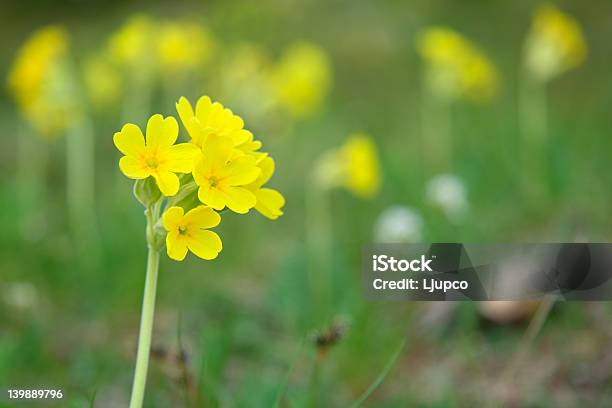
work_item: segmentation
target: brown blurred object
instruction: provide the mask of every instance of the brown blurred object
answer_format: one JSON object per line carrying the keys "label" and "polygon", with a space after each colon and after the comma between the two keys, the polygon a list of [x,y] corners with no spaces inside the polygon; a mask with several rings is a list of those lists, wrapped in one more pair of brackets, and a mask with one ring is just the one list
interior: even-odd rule
{"label": "brown blurred object", "polygon": [[538,301],[485,301],[478,303],[478,309],[480,314],[486,319],[498,324],[509,324],[522,322],[529,319],[537,309],[540,302]]}

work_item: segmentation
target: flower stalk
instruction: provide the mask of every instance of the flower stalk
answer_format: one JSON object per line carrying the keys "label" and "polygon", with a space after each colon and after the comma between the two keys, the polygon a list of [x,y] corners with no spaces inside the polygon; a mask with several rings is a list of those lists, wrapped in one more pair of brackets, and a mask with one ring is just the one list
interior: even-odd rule
{"label": "flower stalk", "polygon": [[150,352],[154,314],[157,280],[160,254],[154,240],[154,228],[159,218],[160,202],[148,207],[145,212],[147,217],[147,231],[148,253],[147,266],[138,341],[137,356],[131,398],[129,408],[138,408],[142,407],[143,403]]}
{"label": "flower stalk", "polygon": [[69,128],[66,137],[66,144],[67,164],[66,168],[67,192],[67,200],[70,225],[76,241],[80,247],[80,256],[87,252],[90,260],[95,260],[99,254],[92,252],[96,250],[96,245],[89,245],[96,234],[95,191],[95,149],[93,127],[88,117],[81,115]]}
{"label": "flower stalk", "polygon": [[540,196],[548,190],[548,169],[549,165],[548,154],[548,112],[545,83],[536,81],[524,75],[522,79],[519,91],[519,120],[522,139],[522,174],[521,184],[525,193],[530,196]]}

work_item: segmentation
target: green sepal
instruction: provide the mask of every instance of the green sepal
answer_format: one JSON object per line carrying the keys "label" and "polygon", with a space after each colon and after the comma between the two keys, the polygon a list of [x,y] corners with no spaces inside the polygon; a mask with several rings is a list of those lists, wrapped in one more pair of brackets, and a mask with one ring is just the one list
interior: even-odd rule
{"label": "green sepal", "polygon": [[148,178],[135,181],[133,191],[134,195],[137,199],[143,206],[148,208],[157,202],[162,198],[162,194],[158,187],[156,182],[153,177],[148,177]]}

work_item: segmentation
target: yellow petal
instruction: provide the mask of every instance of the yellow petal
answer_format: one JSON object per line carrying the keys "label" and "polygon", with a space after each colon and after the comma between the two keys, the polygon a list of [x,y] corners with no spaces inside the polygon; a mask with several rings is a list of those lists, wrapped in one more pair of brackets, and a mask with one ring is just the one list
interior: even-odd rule
{"label": "yellow petal", "polygon": [[171,172],[167,171],[159,171],[152,174],[156,181],[159,188],[163,195],[168,197],[176,195],[179,189],[180,185],[179,179],[177,175]]}
{"label": "yellow petal", "polygon": [[193,170],[195,160],[200,151],[198,147],[191,143],[181,143],[170,147],[169,149],[160,154],[160,165],[164,166],[165,169],[173,172],[186,173],[192,172]]}
{"label": "yellow petal", "polygon": [[[244,129],[236,129],[238,130],[233,130],[228,133],[228,137],[232,139],[234,146],[238,146],[242,144],[246,143],[249,141],[249,137],[252,137],[252,133]],[[235,117],[239,119],[241,119],[237,116],[233,116]]]}
{"label": "yellow petal", "polygon": [[206,159],[210,161],[213,167],[224,167],[231,156],[233,151],[233,147],[231,139],[224,137],[208,137],[202,148],[202,151]]}
{"label": "yellow petal", "polygon": [[216,258],[222,249],[222,242],[219,236],[214,232],[206,230],[198,230],[191,232],[187,241],[187,245],[190,251],[191,251],[197,256],[203,259],[208,260]]}
{"label": "yellow petal", "polygon": [[145,150],[145,141],[142,132],[138,126],[128,123],[123,126],[120,132],[115,133],[113,139],[115,145],[120,152],[127,156],[137,156]]}
{"label": "yellow petal", "polygon": [[223,182],[231,186],[239,186],[248,184],[256,180],[261,173],[261,169],[255,165],[255,159],[251,156],[243,156],[235,159],[226,167],[227,175]]}
{"label": "yellow petal", "polygon": [[189,101],[184,97],[180,97],[179,101],[175,104],[178,115],[190,136],[193,137],[193,133],[197,127],[197,122],[192,121],[195,117],[193,109]]}
{"label": "yellow petal", "polygon": [[250,209],[254,207],[256,203],[256,198],[254,194],[250,191],[244,188],[240,187],[225,187],[222,192],[224,196],[225,200],[225,205],[233,211],[237,213],[243,214],[247,213]]}
{"label": "yellow petal", "polygon": [[166,231],[171,231],[178,230],[180,225],[183,220],[184,212],[183,208],[174,206],[167,209],[162,216],[162,225]]}
{"label": "yellow petal", "polygon": [[152,174],[149,169],[141,159],[135,158],[131,156],[125,156],[120,159],[119,164],[120,169],[124,175],[130,178],[135,179],[142,179],[146,178]]}
{"label": "yellow petal", "polygon": [[201,186],[198,191],[198,197],[201,202],[219,211],[224,209],[226,205],[226,199],[223,193],[216,188],[212,188],[209,186]]}
{"label": "yellow petal", "polygon": [[168,256],[172,259],[178,261],[182,261],[186,256],[188,248],[187,245],[187,239],[177,231],[170,231],[166,236],[166,247]]}
{"label": "yellow petal", "polygon": [[188,225],[188,229],[194,228],[199,229],[206,229],[211,228],[216,226],[220,223],[221,219],[220,215],[211,208],[203,205],[201,205],[187,212],[184,218],[185,223]]}
{"label": "yellow petal", "polygon": [[175,118],[171,116],[164,119],[162,115],[158,114],[154,114],[149,120],[147,124],[146,135],[146,143],[149,148],[155,148],[166,149],[173,145],[176,141],[178,136],[178,124]]}
{"label": "yellow petal", "polygon": [[257,200],[255,208],[259,212],[266,217],[273,220],[276,219],[284,213],[280,210],[285,204],[285,200],[283,196],[277,191],[272,189],[265,188],[257,191],[255,193]]}
{"label": "yellow petal", "polygon": [[204,123],[207,118],[212,108],[213,104],[209,96],[203,96],[198,99],[196,105],[195,116]]}
{"label": "yellow petal", "polygon": [[275,164],[274,160],[270,157],[266,157],[258,163],[258,167],[261,168],[261,174],[258,178],[258,182],[261,182],[260,186],[268,182],[272,176],[274,172],[275,168]]}

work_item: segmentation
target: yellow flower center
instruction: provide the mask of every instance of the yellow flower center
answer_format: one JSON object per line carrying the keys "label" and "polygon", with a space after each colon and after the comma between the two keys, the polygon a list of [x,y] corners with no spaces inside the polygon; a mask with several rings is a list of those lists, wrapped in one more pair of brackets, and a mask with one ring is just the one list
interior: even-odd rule
{"label": "yellow flower center", "polygon": [[217,186],[219,182],[218,178],[215,176],[210,176],[209,179],[209,183],[212,188],[213,186],[213,188]]}
{"label": "yellow flower center", "polygon": [[186,226],[181,225],[178,229],[179,233],[179,234],[184,235],[187,233],[187,229]]}
{"label": "yellow flower center", "polygon": [[156,169],[158,167],[159,163],[157,157],[153,156],[152,156],[145,158],[145,161],[148,167],[152,169]]}

